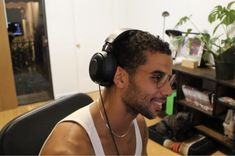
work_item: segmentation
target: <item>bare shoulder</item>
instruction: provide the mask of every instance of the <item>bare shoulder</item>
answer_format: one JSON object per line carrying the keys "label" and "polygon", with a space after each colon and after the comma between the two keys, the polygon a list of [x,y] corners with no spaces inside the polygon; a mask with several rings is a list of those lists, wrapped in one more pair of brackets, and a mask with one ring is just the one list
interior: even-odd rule
{"label": "bare shoulder", "polygon": [[41,154],[44,155],[81,155],[87,154],[91,155],[94,154],[94,153],[89,137],[86,132],[82,126],[74,122],[63,122],[59,124],[58,124],[49,138],[42,150]]}

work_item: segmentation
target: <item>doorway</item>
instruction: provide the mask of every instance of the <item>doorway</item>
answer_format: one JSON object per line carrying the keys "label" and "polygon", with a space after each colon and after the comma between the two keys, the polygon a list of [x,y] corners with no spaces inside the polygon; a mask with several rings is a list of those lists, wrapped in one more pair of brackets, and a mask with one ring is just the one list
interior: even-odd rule
{"label": "doorway", "polygon": [[47,34],[46,25],[44,0],[5,0],[9,41],[12,62],[17,96],[19,106],[20,105],[29,104],[41,101],[45,101],[53,98],[52,82],[51,77],[50,65],[49,56],[49,51],[47,39]]}

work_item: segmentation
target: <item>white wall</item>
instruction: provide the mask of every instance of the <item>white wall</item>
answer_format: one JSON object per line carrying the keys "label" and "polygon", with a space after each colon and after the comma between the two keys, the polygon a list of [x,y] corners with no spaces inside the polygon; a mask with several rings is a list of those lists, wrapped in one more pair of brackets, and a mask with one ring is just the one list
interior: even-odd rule
{"label": "white wall", "polygon": [[47,0],[46,3],[46,9],[48,37],[50,57],[51,68],[53,85],[53,89],[55,98],[68,94],[71,94],[77,92],[78,84],[78,73],[76,65],[77,61],[75,55],[76,55],[76,51],[74,39],[74,33],[75,27],[72,9],[73,9],[72,3],[68,3],[71,1],[61,0]]}
{"label": "white wall", "polygon": [[92,0],[74,0],[73,3],[74,8],[75,32],[75,37],[76,43],[80,43],[80,48],[77,48],[76,52],[77,64],[78,76],[79,74],[78,81],[78,90],[85,92],[93,91],[98,89],[98,86],[92,82],[89,76],[89,71],[88,73],[90,59],[94,53],[100,51],[105,39],[111,31],[112,32],[115,28],[116,23],[118,23],[115,17],[114,12],[115,4],[113,3],[117,1],[103,0],[96,1]]}
{"label": "white wall", "polygon": [[[127,9],[125,17],[125,21],[126,21],[124,26],[128,26],[136,28],[143,29],[149,31],[154,34],[162,37],[163,23],[162,11],[167,11],[171,14],[166,18],[165,25],[165,29],[173,29],[181,17],[185,16],[192,15],[191,20],[196,24],[198,28],[202,31],[206,29],[211,32],[213,26],[208,22],[207,17],[208,19],[208,14],[212,11],[213,7],[217,5],[224,5],[230,2],[232,0],[205,0],[201,1],[189,0],[121,0],[122,7],[126,7]],[[186,31],[188,27],[189,27],[196,31],[192,25],[189,23],[179,28],[181,31]],[[124,6],[128,4],[128,7]],[[168,38],[165,36],[166,40]]]}
{"label": "white wall", "polygon": [[[100,51],[106,37],[114,30],[121,27],[125,27],[141,29],[145,30],[162,37],[163,25],[162,11],[167,11],[171,14],[166,18],[165,29],[173,29],[175,25],[182,16],[191,15],[193,21],[201,31],[206,30],[211,31],[212,27],[208,22],[207,17],[212,8],[219,4],[227,4],[231,0],[205,0],[201,1],[179,0],[101,0],[47,0],[46,3],[46,11],[48,31],[49,44],[51,64],[52,75],[54,94],[56,98],[67,94],[71,94],[75,92],[85,92],[97,90],[98,86],[93,83],[89,78],[88,69],[89,62],[91,57],[95,52]],[[189,24],[185,25],[179,29],[184,31],[189,27],[194,28]],[[80,43],[80,48],[76,48],[76,43]],[[165,35],[165,39],[168,40],[168,39]]]}

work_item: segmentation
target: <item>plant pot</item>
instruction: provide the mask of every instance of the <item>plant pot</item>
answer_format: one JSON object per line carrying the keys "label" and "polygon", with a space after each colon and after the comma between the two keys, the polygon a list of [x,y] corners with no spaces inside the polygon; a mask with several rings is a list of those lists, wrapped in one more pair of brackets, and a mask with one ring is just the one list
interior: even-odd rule
{"label": "plant pot", "polygon": [[216,68],[215,67],[216,73],[216,79],[223,80],[232,80],[234,77],[234,64],[229,62],[225,62],[217,61],[215,62]]}

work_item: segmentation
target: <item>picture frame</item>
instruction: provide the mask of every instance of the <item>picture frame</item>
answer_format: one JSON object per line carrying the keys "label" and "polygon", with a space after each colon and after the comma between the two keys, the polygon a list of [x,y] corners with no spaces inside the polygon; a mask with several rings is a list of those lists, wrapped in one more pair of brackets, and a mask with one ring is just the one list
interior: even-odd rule
{"label": "picture frame", "polygon": [[178,52],[177,57],[179,57],[183,59],[187,59],[197,61],[198,63],[197,67],[198,66],[200,66],[203,52],[203,44],[200,40],[199,38],[195,37],[188,37],[186,38],[185,39],[183,45],[180,47],[178,48],[180,48]]}

